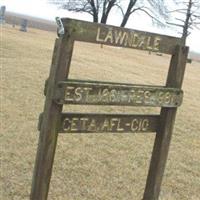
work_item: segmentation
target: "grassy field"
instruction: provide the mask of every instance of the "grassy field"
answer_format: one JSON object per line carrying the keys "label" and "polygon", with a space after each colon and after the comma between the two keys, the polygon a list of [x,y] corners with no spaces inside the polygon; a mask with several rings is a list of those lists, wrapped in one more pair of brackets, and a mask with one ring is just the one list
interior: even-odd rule
{"label": "grassy field", "polygon": [[[37,123],[39,114],[43,111],[44,98],[43,94],[44,82],[48,76],[54,42],[56,35],[48,32],[31,29],[26,33],[20,32],[16,26],[15,30],[7,25],[1,29],[1,44],[1,106],[1,163],[0,194],[2,200],[19,200],[28,199],[31,188],[32,173],[35,159],[38,139]],[[60,200],[138,200],[142,198],[147,173],[155,134],[97,134],[75,135],[59,135],[51,184],[49,195],[49,199]],[[179,108],[162,187],[160,200],[200,200],[200,194],[200,78],[200,63],[194,62],[187,65],[183,88],[185,93],[183,105]],[[105,46],[102,50],[99,45],[76,43],[70,73],[70,78],[111,81],[134,83],[164,85],[169,63],[170,57],[165,55],[161,57],[154,55],[150,55],[146,52],[126,49],[113,48]],[[152,108],[110,107],[91,107],[82,107],[81,111],[117,113],[158,113],[159,109]],[[79,106],[68,106],[64,110],[79,111]]]}

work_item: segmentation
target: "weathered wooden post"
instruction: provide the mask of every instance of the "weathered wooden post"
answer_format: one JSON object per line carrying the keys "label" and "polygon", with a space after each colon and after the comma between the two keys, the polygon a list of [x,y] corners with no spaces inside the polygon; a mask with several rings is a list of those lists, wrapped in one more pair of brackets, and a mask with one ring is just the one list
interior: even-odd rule
{"label": "weathered wooden post", "polygon": [[[188,48],[181,46],[181,39],[173,37],[111,26],[70,19],[66,18],[61,20],[57,18],[59,39],[56,39],[49,78],[45,85],[45,91],[46,99],[43,113],[40,115],[39,126],[40,133],[32,185],[31,200],[45,200],[47,199],[57,141],[58,133],[116,133],[123,133],[127,132],[134,133],[139,133],[156,132],[156,137],[150,167],[145,190],[143,200],[158,200],[163,175],[168,153],[177,107],[181,105],[183,96],[183,92],[181,89],[188,52]],[[74,41],[79,41],[137,49],[164,53],[172,55],[166,86],[139,85],[119,83],[76,80],[72,80],[68,79],[70,65],[73,49]],[[109,114],[89,113],[65,113],[61,110],[64,104],[93,105],[143,106],[161,107],[160,115]]]}
{"label": "weathered wooden post", "polygon": [[42,120],[39,141],[37,154],[35,166],[32,186],[31,199],[34,200],[42,200],[47,199],[47,197],[52,170],[53,163],[56,146],[58,133],[57,131],[58,127],[57,127],[60,117],[62,109],[62,105],[58,105],[53,98],[57,83],[64,80],[68,77],[69,69],[73,48],[73,40],[70,36],[70,32],[66,32],[66,34],[62,36],[58,39],[56,39],[55,44],[50,73],[48,81],[47,91],[46,98]]}
{"label": "weathered wooden post", "polygon": [[[159,196],[160,189],[163,175],[168,154],[173,128],[175,121],[176,114],[177,108],[168,108],[162,107],[160,115],[160,121],[156,136],[156,137],[152,154],[151,162],[144,195],[144,200],[157,200]],[[185,69],[188,53],[188,47],[177,46],[172,56],[169,70],[166,85],[166,87],[171,87],[181,89],[184,76]]]}

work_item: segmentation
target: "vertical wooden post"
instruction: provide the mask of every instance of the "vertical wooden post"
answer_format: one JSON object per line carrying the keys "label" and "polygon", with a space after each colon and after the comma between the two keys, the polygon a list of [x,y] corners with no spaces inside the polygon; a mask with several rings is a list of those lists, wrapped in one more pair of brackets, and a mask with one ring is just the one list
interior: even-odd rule
{"label": "vertical wooden post", "polygon": [[[143,200],[158,200],[163,175],[167,158],[174,124],[177,108],[161,108],[160,122],[159,127],[156,136],[153,151],[151,161],[148,175]],[[172,57],[168,74],[166,86],[168,87],[181,88],[183,80],[188,52],[188,47],[177,46],[175,53]]]}
{"label": "vertical wooden post", "polygon": [[54,93],[55,87],[57,82],[65,80],[68,76],[73,49],[74,40],[66,33],[65,35],[56,40],[54,50],[48,84],[46,99],[45,103],[42,123],[40,132],[39,141],[36,159],[33,177],[32,188],[30,198],[32,200],[46,200],[48,195],[49,186],[52,172],[52,168],[53,164],[58,135],[57,130],[57,123],[59,119],[62,109],[62,105],[57,105],[52,99]]}

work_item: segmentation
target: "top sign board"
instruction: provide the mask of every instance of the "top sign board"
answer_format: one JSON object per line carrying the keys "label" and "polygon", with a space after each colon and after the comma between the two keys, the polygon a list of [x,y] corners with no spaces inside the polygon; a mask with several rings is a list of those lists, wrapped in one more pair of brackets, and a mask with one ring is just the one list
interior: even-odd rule
{"label": "top sign board", "polygon": [[69,32],[71,36],[74,40],[87,42],[97,43],[114,46],[130,48],[144,50],[158,52],[170,54],[173,54],[176,46],[177,45],[181,44],[181,39],[179,38],[163,35],[147,32],[140,31],[131,29],[122,28],[114,26],[110,26],[102,24],[94,23],[83,21],[66,18],[61,19],[65,29],[65,30]]}

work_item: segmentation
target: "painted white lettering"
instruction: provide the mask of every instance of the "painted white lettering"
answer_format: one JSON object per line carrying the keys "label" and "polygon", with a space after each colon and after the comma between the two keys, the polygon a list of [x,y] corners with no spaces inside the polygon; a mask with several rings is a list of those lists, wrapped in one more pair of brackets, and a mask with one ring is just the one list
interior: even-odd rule
{"label": "painted white lettering", "polygon": [[104,42],[104,39],[100,38],[101,30],[100,26],[99,28],[98,26],[97,32],[96,41],[99,42]]}
{"label": "painted white lettering", "polygon": [[146,49],[148,50],[152,50],[151,41],[152,40],[151,37],[149,37],[147,38],[147,42]]}
{"label": "painted white lettering", "polygon": [[139,127],[139,123],[138,119],[133,119],[131,125],[131,131],[135,132],[136,131],[137,131]]}
{"label": "painted white lettering", "polygon": [[126,32],[124,32],[122,38],[121,36],[120,45],[124,44],[124,46],[127,46],[128,42],[128,33]]}
{"label": "painted white lettering", "polygon": [[75,89],[75,101],[79,102],[82,98],[82,88],[79,87]]}
{"label": "painted white lettering", "polygon": [[144,119],[142,122],[142,129],[141,130],[143,131],[147,131],[149,126],[149,120],[148,119]]}
{"label": "painted white lettering", "polygon": [[89,99],[89,93],[92,89],[93,88],[86,87],[84,88],[83,89],[85,96],[87,102]]}
{"label": "painted white lettering", "polygon": [[68,131],[70,130],[71,119],[70,121],[69,118],[65,118],[63,122],[63,130],[67,132]]}
{"label": "painted white lettering", "polygon": [[144,49],[145,47],[145,36],[141,36],[139,39],[139,42],[138,47]]}
{"label": "painted white lettering", "polygon": [[153,50],[155,51],[159,51],[160,47],[160,43],[161,39],[162,38],[156,37],[154,41]]}
{"label": "painted white lettering", "polygon": [[88,131],[92,131],[96,132],[96,123],[95,119],[92,119],[88,127]]}
{"label": "painted white lettering", "polygon": [[120,131],[124,131],[124,128],[121,127],[121,119],[118,119],[117,123],[118,121],[117,126],[117,131],[122,132]]}
{"label": "painted white lettering", "polygon": [[134,102],[136,95],[135,89],[134,91],[133,89],[129,92],[128,99],[129,104],[130,102]]}
{"label": "painted white lettering", "polygon": [[122,36],[122,31],[117,31],[117,29],[114,33],[115,39],[115,44],[119,44],[120,42],[120,40]]}
{"label": "painted white lettering", "polygon": [[113,88],[110,92],[110,97],[109,98],[110,102],[116,102],[117,100],[117,91],[114,89]]}
{"label": "painted white lettering", "polygon": [[87,118],[82,118],[80,119],[81,123],[81,130],[86,130],[86,124],[89,119]]}
{"label": "painted white lettering", "polygon": [[109,30],[106,37],[104,41],[105,43],[109,41],[110,41],[111,45],[113,42],[113,35],[112,30]]}
{"label": "painted white lettering", "polygon": [[107,119],[105,119],[101,128],[101,131],[110,131],[109,120]]}
{"label": "painted white lettering", "polygon": [[72,118],[71,125],[71,131],[78,131],[78,127],[77,124],[79,120],[78,118]]}
{"label": "painted white lettering", "polygon": [[111,118],[110,123],[110,130],[112,131],[114,126],[117,124],[115,122],[119,119],[115,118]]}
{"label": "painted white lettering", "polygon": [[137,46],[138,48],[139,40],[139,35],[138,34],[134,34],[132,45],[132,46],[136,48]]}
{"label": "painted white lettering", "polygon": [[73,101],[74,100],[72,96],[72,92],[74,89],[75,88],[71,86],[67,86],[69,87],[66,87],[65,94],[65,100],[68,101]]}
{"label": "painted white lettering", "polygon": [[102,101],[105,102],[109,102],[109,90],[108,89],[104,89],[102,92]]}

